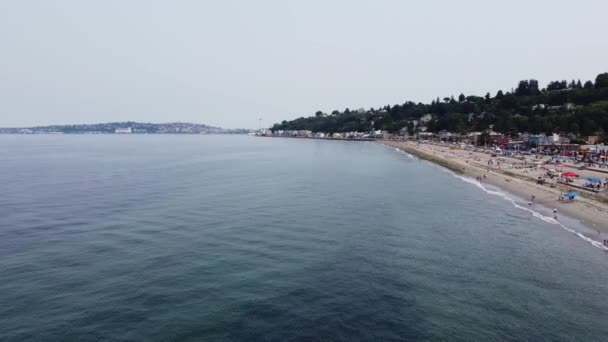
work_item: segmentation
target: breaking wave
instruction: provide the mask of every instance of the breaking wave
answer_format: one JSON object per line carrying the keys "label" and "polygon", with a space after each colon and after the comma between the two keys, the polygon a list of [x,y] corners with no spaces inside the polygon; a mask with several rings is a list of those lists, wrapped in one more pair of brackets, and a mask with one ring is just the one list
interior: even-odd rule
{"label": "breaking wave", "polygon": [[391,146],[383,144],[382,145],[393,150],[398,151],[396,152],[404,154],[411,159],[418,159],[415,156],[403,150],[396,147]]}
{"label": "breaking wave", "polygon": [[[569,227],[555,219],[549,216],[546,216],[534,210],[519,204],[512,198],[502,192],[489,189],[484,186],[478,181],[468,177],[461,176],[446,168],[439,166],[439,169],[444,171],[465,182],[476,186],[483,191],[491,195],[497,196],[511,203],[515,208],[526,211],[536,218],[550,224],[554,224],[571,233],[593,246],[604,250],[608,251],[608,247],[603,245],[601,242],[594,240],[575,230]],[[406,155],[412,159],[417,159],[416,157],[398,148],[386,145],[383,145],[389,148]],[[429,162],[433,165],[439,165]]]}
{"label": "breaking wave", "polygon": [[491,195],[497,196],[511,203],[515,208],[526,211],[533,215],[535,217],[547,223],[557,225],[563,229],[575,235],[595,247],[608,251],[608,247],[604,246],[601,242],[594,240],[571,228],[565,225],[552,217],[546,216],[534,210],[519,204],[512,198],[502,192],[488,189],[484,186],[479,181],[450,172],[457,178],[465,182],[476,186],[483,191]]}

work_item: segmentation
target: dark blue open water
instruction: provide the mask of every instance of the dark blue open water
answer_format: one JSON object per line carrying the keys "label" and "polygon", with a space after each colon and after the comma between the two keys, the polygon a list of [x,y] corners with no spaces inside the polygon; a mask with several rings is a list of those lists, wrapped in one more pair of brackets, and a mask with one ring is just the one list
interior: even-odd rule
{"label": "dark blue open water", "polygon": [[435,341],[608,341],[608,255],[567,231],[455,177],[440,168],[377,144],[232,136],[0,136],[0,341],[272,341],[295,340],[355,341],[402,340]]}

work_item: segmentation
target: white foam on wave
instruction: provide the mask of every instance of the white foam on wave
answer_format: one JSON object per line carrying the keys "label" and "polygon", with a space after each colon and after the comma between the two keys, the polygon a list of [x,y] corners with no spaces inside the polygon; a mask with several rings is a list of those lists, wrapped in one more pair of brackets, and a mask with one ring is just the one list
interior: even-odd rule
{"label": "white foam on wave", "polygon": [[518,204],[514,199],[510,197],[506,194],[499,191],[490,190],[482,185],[479,181],[452,173],[455,177],[465,182],[476,186],[485,192],[491,195],[497,196],[513,204],[513,206],[517,208],[528,212],[537,218],[547,223],[557,225],[563,229],[573,234],[595,247],[608,251],[608,247],[604,246],[601,242],[594,240],[571,228],[558,221],[551,217],[542,214],[536,211],[524,206]]}
{"label": "white foam on wave", "polygon": [[386,147],[394,150],[400,153],[404,154],[410,158],[411,159],[417,159],[416,157],[409,153],[405,151],[395,147],[382,144],[382,145]]}
{"label": "white foam on wave", "polygon": [[[503,192],[491,190],[487,188],[477,180],[459,175],[448,169],[440,166],[439,169],[465,182],[476,186],[485,192],[491,195],[497,196],[511,203],[514,207],[528,212],[537,218],[547,223],[557,225],[563,229],[575,235],[591,245],[598,248],[608,251],[608,247],[603,245],[601,242],[594,240],[571,228],[558,221],[553,218],[540,213],[527,207],[519,205],[515,200]],[[382,144],[385,146],[406,155],[412,159],[419,159],[414,156],[398,148]],[[438,165],[431,163],[433,165],[438,166]]]}

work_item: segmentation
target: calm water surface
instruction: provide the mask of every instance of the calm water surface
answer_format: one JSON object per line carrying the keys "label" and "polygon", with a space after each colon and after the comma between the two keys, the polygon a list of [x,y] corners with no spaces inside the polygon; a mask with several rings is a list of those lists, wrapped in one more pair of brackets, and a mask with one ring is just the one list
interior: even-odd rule
{"label": "calm water surface", "polygon": [[0,341],[281,341],[285,340],[368,341],[388,340],[448,341],[608,341],[608,255],[562,229],[454,177],[437,167],[376,144],[234,136],[0,136]]}

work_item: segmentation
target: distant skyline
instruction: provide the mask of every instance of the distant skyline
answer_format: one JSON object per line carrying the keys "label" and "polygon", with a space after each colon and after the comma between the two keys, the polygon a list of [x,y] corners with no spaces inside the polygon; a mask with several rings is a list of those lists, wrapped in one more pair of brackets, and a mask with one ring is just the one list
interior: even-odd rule
{"label": "distant skyline", "polygon": [[323,111],[376,107],[408,101],[428,102],[437,97],[492,93],[516,87],[518,80],[535,78],[544,86],[551,80],[593,80],[597,74],[608,71],[608,46],[606,42],[608,2],[601,0],[564,1],[554,0],[496,2],[477,0],[449,1],[230,1],[214,2],[192,1],[38,1],[7,1],[0,3],[0,127],[14,127],[123,121],[155,122],[192,122],[228,128],[257,128],[259,116],[263,118],[263,126]]}

